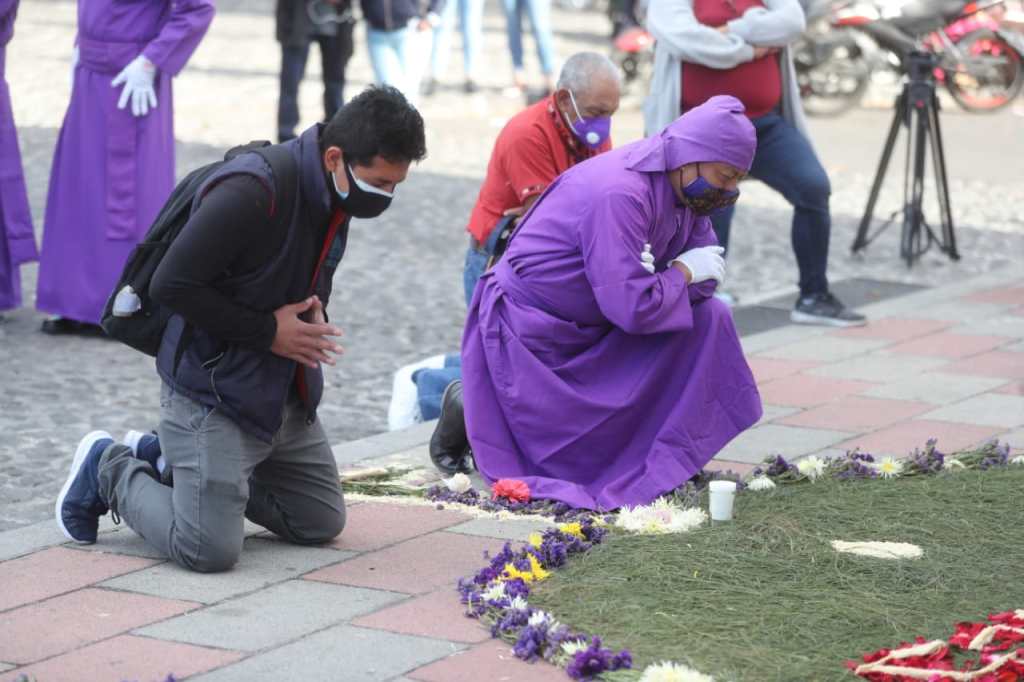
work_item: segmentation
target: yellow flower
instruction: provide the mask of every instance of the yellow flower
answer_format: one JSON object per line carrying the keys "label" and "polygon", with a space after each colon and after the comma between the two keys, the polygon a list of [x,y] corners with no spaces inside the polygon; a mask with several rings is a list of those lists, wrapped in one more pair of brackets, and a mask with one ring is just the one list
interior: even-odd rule
{"label": "yellow flower", "polygon": [[573,523],[560,524],[558,527],[561,532],[574,536],[582,540],[585,540],[585,536],[582,530],[581,524],[578,522],[571,522]]}
{"label": "yellow flower", "polygon": [[531,554],[529,557],[530,567],[530,571],[523,571],[519,569],[512,563],[506,563],[502,578],[506,580],[522,579],[526,583],[538,582],[550,577],[550,572],[544,569],[536,557]]}
{"label": "yellow flower", "polygon": [[546,579],[551,575],[549,571],[545,570],[536,557],[531,554],[529,558],[531,567],[531,572],[538,581]]}
{"label": "yellow flower", "polygon": [[543,542],[543,538],[541,534],[536,532],[532,532],[528,537],[529,544],[535,548],[540,548]]}

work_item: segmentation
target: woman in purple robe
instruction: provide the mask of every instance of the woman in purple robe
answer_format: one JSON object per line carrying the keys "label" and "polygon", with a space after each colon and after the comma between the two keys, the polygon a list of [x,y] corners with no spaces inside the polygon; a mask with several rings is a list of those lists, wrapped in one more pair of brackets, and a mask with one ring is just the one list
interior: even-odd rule
{"label": "woman in purple robe", "polygon": [[37,260],[37,253],[24,179],[9,90],[5,78],[6,46],[13,37],[13,26],[19,0],[0,0],[0,312],[20,307],[22,298],[19,266],[24,263]]}
{"label": "woman in purple robe", "polygon": [[59,317],[44,322],[43,331],[54,333],[95,331],[105,303],[133,246],[142,238],[175,185],[172,78],[180,72],[206,32],[214,13],[213,0],[79,0],[77,54],[72,94],[55,153],[47,199],[36,307]]}
{"label": "woman in purple robe", "polygon": [[761,401],[727,307],[711,296],[725,266],[707,214],[736,200],[735,182],[749,169],[756,146],[755,132],[735,97],[716,97],[683,115],[659,134],[581,163],[557,178],[523,220],[502,262],[482,278],[470,309],[463,340],[463,394],[466,428],[478,470],[489,482],[506,477],[526,481],[534,497],[559,500],[578,508],[607,509],[647,503],[687,481],[734,437],[761,418]]}

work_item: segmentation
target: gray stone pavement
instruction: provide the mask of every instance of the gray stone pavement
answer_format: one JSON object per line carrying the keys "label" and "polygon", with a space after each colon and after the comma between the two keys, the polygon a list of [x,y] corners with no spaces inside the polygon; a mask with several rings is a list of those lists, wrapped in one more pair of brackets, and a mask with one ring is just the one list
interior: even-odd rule
{"label": "gray stone pavement", "polygon": [[[404,363],[458,347],[462,318],[461,267],[465,243],[463,227],[475,198],[496,131],[522,104],[501,94],[510,70],[497,3],[490,2],[486,14],[483,92],[468,98],[459,92],[461,57],[454,53],[446,88],[421,104],[428,127],[429,158],[413,171],[393,207],[380,221],[354,223],[348,254],[337,275],[329,313],[345,330],[346,355],[337,367],[327,369],[328,396],[320,412],[332,441],[339,444],[384,431],[392,372]],[[0,427],[6,436],[0,446],[0,529],[14,528],[47,518],[75,443],[88,429],[105,428],[118,435],[128,428],[153,428],[156,419],[158,386],[150,359],[101,340],[47,338],[36,331],[43,316],[34,310],[35,265],[23,269],[27,305],[0,323]],[[947,109],[943,121],[962,259],[958,264],[933,254],[909,271],[897,258],[898,233],[891,229],[861,258],[847,255],[891,116],[886,108],[857,109],[838,119],[812,121],[811,131],[833,183],[832,279],[860,277],[928,285],[960,280],[1013,265],[1024,253],[1024,223],[1017,208],[1024,200],[1020,161],[1024,156],[1021,118],[1008,112],[983,117]],[[205,41],[175,85],[178,172],[215,159],[229,146],[274,133],[279,51],[274,40],[269,0],[225,0]],[[41,236],[50,161],[69,90],[69,60],[75,27],[74,2],[37,0],[23,4],[8,55],[8,74],[37,232]],[[763,185],[746,182],[734,229],[728,288],[745,303],[794,290],[795,273],[788,235],[789,212],[784,202]],[[580,49],[606,50],[606,22],[600,14],[555,11],[556,45],[561,56]],[[630,96],[615,121],[614,136],[619,145],[637,138],[642,130],[637,97]],[[301,100],[305,123],[314,122],[319,104],[317,58],[312,58]],[[352,93],[370,81],[362,30],[350,71]],[[877,215],[888,213],[900,197],[899,173],[892,173]],[[881,91],[875,99],[885,101],[892,93]],[[528,42],[528,67],[535,64]]]}

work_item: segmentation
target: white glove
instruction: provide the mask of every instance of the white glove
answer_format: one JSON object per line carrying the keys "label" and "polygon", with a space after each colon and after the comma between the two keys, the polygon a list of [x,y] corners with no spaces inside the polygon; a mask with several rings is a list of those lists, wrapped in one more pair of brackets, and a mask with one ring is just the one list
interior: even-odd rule
{"label": "white glove", "polygon": [[716,280],[720,284],[724,281],[725,263],[723,258],[724,248],[717,246],[706,246],[693,249],[683,252],[672,261],[679,262],[686,266],[692,275],[691,284],[695,284],[710,279]]}
{"label": "white glove", "polygon": [[156,73],[156,67],[146,58],[140,54],[131,62],[112,80],[111,87],[125,84],[118,102],[118,109],[124,109],[130,97],[132,114],[137,117],[145,116],[151,108],[156,108],[157,102],[155,91],[153,85]]}
{"label": "white glove", "polygon": [[651,252],[651,245],[645,242],[643,251],[640,256],[641,266],[650,274],[655,274],[654,256]]}

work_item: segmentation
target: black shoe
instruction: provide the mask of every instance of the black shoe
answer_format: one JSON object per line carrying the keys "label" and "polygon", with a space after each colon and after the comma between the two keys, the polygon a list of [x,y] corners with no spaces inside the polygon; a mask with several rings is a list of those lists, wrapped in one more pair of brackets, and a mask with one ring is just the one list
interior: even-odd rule
{"label": "black shoe", "polygon": [[98,325],[76,321],[68,318],[60,317],[56,317],[50,319],[44,320],[41,326],[41,331],[51,335],[107,336],[102,328]]}
{"label": "black shoe", "polygon": [[797,301],[791,316],[791,322],[803,324],[843,327],[863,326],[867,324],[866,317],[847,308],[832,294],[828,292],[823,292],[800,297]]}
{"label": "black shoe", "polygon": [[467,79],[464,85],[464,92],[467,94],[473,94],[477,93],[480,89],[476,82],[470,79]]}
{"label": "black shoe", "polygon": [[456,380],[448,385],[442,397],[440,416],[436,427],[430,441],[429,450],[431,461],[441,472],[448,476],[458,473],[467,473],[471,471],[471,457],[464,419],[462,396],[462,381]]}

